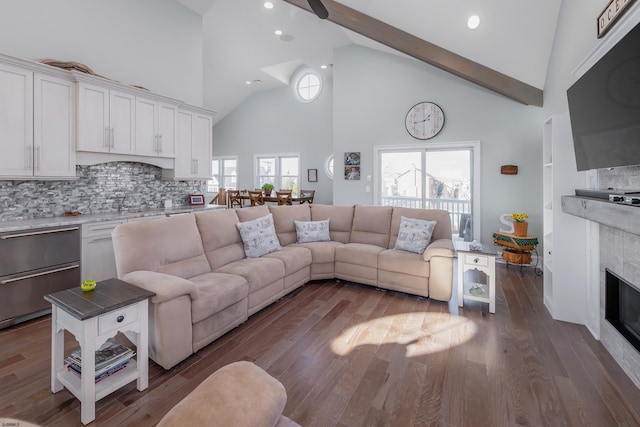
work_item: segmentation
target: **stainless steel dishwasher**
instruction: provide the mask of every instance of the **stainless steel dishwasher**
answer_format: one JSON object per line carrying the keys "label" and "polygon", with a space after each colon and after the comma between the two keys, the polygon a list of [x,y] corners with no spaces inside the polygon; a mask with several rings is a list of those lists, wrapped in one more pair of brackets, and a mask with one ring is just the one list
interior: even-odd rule
{"label": "stainless steel dishwasher", "polygon": [[80,285],[80,226],[35,229],[16,232],[0,233],[0,329],[49,313],[51,309],[50,304],[43,299],[44,295]]}

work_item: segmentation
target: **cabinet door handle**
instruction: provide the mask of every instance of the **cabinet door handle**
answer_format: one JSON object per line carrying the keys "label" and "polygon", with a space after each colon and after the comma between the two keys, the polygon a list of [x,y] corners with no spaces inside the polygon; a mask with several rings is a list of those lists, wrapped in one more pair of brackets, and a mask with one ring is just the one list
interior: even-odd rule
{"label": "cabinet door handle", "polygon": [[109,142],[109,128],[107,127],[106,126],[103,132],[103,147],[109,147],[110,143]]}
{"label": "cabinet door handle", "polygon": [[473,261],[474,263],[478,263],[479,262],[479,258],[475,258]]}
{"label": "cabinet door handle", "polygon": [[36,164],[35,168],[39,170],[40,168],[40,148],[38,145],[35,149],[35,164]]}
{"label": "cabinet door handle", "polygon": [[198,174],[199,167],[198,160],[199,159],[196,159],[194,160],[195,164],[195,168],[194,173],[197,174]]}
{"label": "cabinet door handle", "polygon": [[110,241],[113,239],[110,237],[104,237],[102,238],[96,238],[92,239],[87,243],[97,243],[103,241]]}
{"label": "cabinet door handle", "polygon": [[73,265],[56,269],[28,275],[24,276],[17,277],[0,281],[0,284],[4,285],[10,283],[28,279],[38,277],[55,273],[73,269],[79,268],[79,264],[75,264]]}
{"label": "cabinet door handle", "polygon": [[28,145],[27,148],[27,169],[31,169],[32,168],[33,156],[33,147],[32,145]]}
{"label": "cabinet door handle", "polygon": [[111,147],[115,147],[114,134],[114,129],[115,128],[111,127],[110,132],[110,138],[111,144],[110,142]]}
{"label": "cabinet door handle", "polygon": [[117,317],[116,321],[119,323],[120,323],[125,320],[123,319],[126,318],[122,315],[121,315]]}
{"label": "cabinet door handle", "polygon": [[48,230],[32,232],[28,232],[15,234],[11,234],[1,235],[0,239],[4,240],[21,237],[25,237],[32,236],[62,232],[79,230],[79,227],[68,227],[70,228],[65,228],[53,230]]}
{"label": "cabinet door handle", "polygon": [[158,135],[158,142],[159,144],[158,153],[162,152],[163,145],[162,142],[162,135]]}

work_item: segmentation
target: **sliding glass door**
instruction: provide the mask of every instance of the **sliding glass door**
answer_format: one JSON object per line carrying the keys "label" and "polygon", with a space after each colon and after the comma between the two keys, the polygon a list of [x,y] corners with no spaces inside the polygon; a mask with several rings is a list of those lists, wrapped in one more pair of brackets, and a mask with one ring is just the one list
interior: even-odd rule
{"label": "sliding glass door", "polygon": [[376,203],[380,205],[446,210],[450,213],[453,238],[470,241],[479,236],[478,218],[474,214],[474,209],[478,204],[477,196],[474,191],[479,184],[479,142],[434,145],[379,147],[375,149],[377,162]]}

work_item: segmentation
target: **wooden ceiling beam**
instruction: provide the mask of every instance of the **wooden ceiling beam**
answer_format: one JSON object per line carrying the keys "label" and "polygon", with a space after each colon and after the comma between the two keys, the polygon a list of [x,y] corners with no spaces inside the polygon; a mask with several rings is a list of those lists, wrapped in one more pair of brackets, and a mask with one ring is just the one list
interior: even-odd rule
{"label": "wooden ceiling beam", "polygon": [[[541,107],[543,103],[543,91],[537,88],[454,53],[344,5],[333,0],[322,0],[329,13],[328,20],[334,23],[378,42],[426,63],[434,66],[526,105],[531,105]],[[283,0],[286,2],[313,13],[306,0]]]}

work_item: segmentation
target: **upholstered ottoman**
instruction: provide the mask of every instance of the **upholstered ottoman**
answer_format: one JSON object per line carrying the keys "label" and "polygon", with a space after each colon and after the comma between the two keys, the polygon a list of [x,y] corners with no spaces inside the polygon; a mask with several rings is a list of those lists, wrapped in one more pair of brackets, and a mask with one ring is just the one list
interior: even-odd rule
{"label": "upholstered ottoman", "polygon": [[241,361],[227,365],[215,372],[168,412],[156,426],[222,426],[245,427],[291,427],[299,425],[288,418],[282,415],[287,399],[286,390],[282,384],[262,369],[251,362]]}

